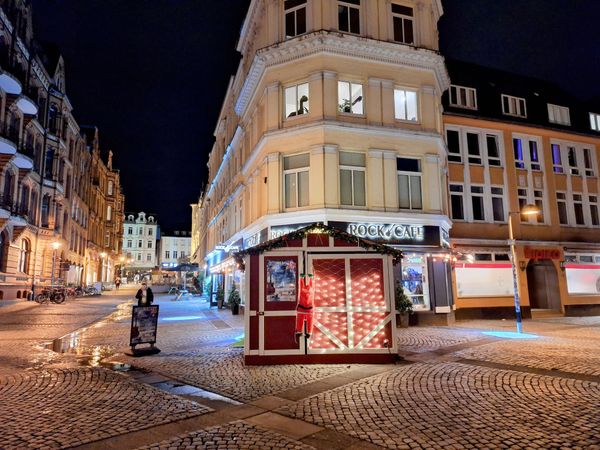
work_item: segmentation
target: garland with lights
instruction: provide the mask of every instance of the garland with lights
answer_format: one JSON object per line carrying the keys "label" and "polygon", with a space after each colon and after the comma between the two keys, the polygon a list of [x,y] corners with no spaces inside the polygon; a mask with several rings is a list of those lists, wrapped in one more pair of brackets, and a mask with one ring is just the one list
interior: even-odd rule
{"label": "garland with lights", "polygon": [[258,245],[238,252],[233,255],[241,271],[245,270],[243,258],[248,255],[255,255],[278,248],[284,247],[290,241],[304,239],[309,234],[325,234],[336,239],[342,240],[351,244],[385,255],[391,255],[393,258],[393,264],[396,265],[400,263],[403,256],[402,252],[389,246],[366,239],[359,238],[346,232],[322,223],[315,223],[304,227]]}

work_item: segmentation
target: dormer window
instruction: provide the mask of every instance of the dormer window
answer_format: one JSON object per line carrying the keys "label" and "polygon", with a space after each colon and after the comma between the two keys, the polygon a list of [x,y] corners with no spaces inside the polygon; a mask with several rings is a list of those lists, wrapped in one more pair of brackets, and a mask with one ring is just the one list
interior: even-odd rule
{"label": "dormer window", "polygon": [[570,120],[570,116],[569,109],[570,108],[552,104],[548,104],[548,114],[549,122],[556,124],[566,125],[571,126]]}
{"label": "dormer window", "polygon": [[503,114],[515,116],[520,117],[527,117],[526,110],[526,103],[525,99],[502,94],[502,104]]}
{"label": "dormer window", "polygon": [[457,107],[471,109],[477,109],[477,105],[476,90],[472,88],[455,85],[451,85],[450,90],[450,105]]}
{"label": "dormer window", "polygon": [[589,112],[591,129],[594,131],[600,131],[600,114],[594,113],[590,113]]}
{"label": "dormer window", "polygon": [[398,4],[392,3],[391,7],[393,26],[393,37],[394,41],[406,44],[414,44],[413,21],[414,14],[413,12],[413,8]]}
{"label": "dormer window", "polygon": [[360,0],[340,0],[338,3],[338,16],[339,30],[356,34],[360,34]]}
{"label": "dormer window", "polygon": [[285,34],[286,38],[291,38],[306,33],[306,16],[307,18],[306,7],[307,0],[284,0],[285,20]]}

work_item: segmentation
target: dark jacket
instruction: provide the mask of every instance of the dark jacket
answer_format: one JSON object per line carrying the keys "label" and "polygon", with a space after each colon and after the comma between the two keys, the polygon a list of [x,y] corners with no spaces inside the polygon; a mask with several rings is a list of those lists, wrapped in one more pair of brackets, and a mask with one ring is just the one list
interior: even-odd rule
{"label": "dark jacket", "polygon": [[146,296],[147,304],[143,305],[141,302],[143,297],[142,289],[138,290],[135,296],[136,299],[138,299],[138,306],[148,306],[152,304],[153,302],[153,293],[150,287],[148,287],[146,291]]}

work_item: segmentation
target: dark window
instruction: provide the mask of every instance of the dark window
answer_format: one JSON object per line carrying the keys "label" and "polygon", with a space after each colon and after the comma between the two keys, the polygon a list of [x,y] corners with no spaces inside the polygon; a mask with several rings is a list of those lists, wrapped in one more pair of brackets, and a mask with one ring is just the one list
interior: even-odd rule
{"label": "dark window", "polygon": [[452,218],[458,220],[464,220],[463,190],[463,186],[459,185],[450,185],[451,206]]}
{"label": "dark window", "polygon": [[483,193],[483,186],[472,186],[471,189],[472,206],[473,212],[473,220],[485,220],[484,204]]}
{"label": "dark window", "polygon": [[454,130],[447,130],[447,141],[448,149],[449,153],[448,160],[452,162],[462,162],[462,159],[460,149],[460,145],[459,132]]}
{"label": "dark window", "polygon": [[306,0],[286,0],[284,4],[285,9],[286,37],[290,38],[301,34],[306,33]]}
{"label": "dark window", "polygon": [[397,158],[397,170],[407,172],[420,172],[420,160],[416,159],[406,158]]}
{"label": "dark window", "polygon": [[493,135],[486,135],[486,139],[488,156],[488,164],[491,166],[500,166],[501,164],[498,146],[497,136]]}
{"label": "dark window", "polygon": [[475,260],[478,261],[492,261],[492,254],[490,253],[476,253],[475,256]]}
{"label": "dark window", "polygon": [[479,142],[479,135],[472,133],[467,133],[467,143],[468,153],[469,157],[468,160],[470,164],[481,164],[482,160],[481,161],[481,156]]}
{"label": "dark window", "polygon": [[360,34],[360,0],[344,0],[338,3],[338,16],[339,30],[342,31]]}
{"label": "dark window", "polygon": [[396,4],[392,4],[392,10],[394,34],[394,41],[409,44],[414,44],[413,27],[413,9],[406,6]]}
{"label": "dark window", "polygon": [[498,261],[509,261],[510,259],[508,254],[495,254],[495,260]]}
{"label": "dark window", "polygon": [[53,173],[54,151],[54,149],[50,148],[48,148],[46,152],[45,165],[44,169],[45,177],[45,178],[52,179]]}

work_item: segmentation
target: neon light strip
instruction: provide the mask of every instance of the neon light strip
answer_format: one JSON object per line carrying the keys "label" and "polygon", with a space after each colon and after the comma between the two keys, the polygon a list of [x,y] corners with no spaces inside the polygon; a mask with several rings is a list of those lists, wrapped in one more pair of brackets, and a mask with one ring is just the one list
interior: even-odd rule
{"label": "neon light strip", "polygon": [[589,269],[596,270],[600,269],[600,265],[584,264],[568,264],[564,266],[564,267],[568,269]]}

